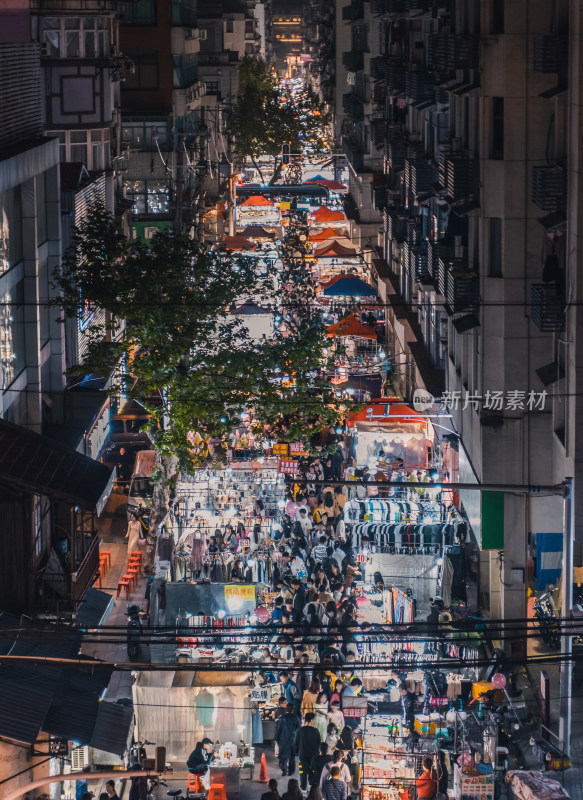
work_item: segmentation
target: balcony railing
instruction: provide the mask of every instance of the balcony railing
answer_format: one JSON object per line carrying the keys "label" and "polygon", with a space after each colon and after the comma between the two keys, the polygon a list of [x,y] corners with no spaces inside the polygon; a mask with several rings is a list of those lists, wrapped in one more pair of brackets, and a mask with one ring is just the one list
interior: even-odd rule
{"label": "balcony railing", "polygon": [[431,279],[428,268],[428,253],[426,243],[417,244],[413,245],[406,241],[403,246],[403,260],[406,269],[411,278],[418,282],[425,283],[429,282]]}
{"label": "balcony railing", "polygon": [[407,216],[394,211],[389,210],[385,212],[385,225],[388,238],[392,241],[397,242],[404,242],[407,234]]}
{"label": "balcony railing", "polygon": [[565,321],[565,301],[563,296],[558,292],[555,284],[549,283],[540,283],[531,285],[531,296],[530,315],[533,322],[540,331],[549,332],[559,332],[564,329]]}
{"label": "balcony railing", "polygon": [[434,93],[433,78],[429,72],[417,68],[417,65],[410,65],[407,69],[405,75],[405,91],[407,95],[413,102],[417,102],[426,99],[432,98]]}
{"label": "balcony railing", "polygon": [[465,260],[455,260],[450,263],[446,273],[446,279],[445,294],[447,306],[451,313],[457,313],[475,310],[478,306],[479,302],[479,280],[477,275],[468,271]]}
{"label": "balcony railing", "polygon": [[556,35],[534,35],[533,60],[533,71],[543,73],[556,73],[566,66],[568,58],[568,36],[554,34]]}
{"label": "balcony railing", "polygon": [[531,194],[532,202],[541,209],[547,211],[556,211],[558,206],[565,197],[566,189],[565,171],[560,166],[548,166],[534,166],[532,169],[532,192]]}
{"label": "balcony railing", "polygon": [[429,191],[432,189],[434,177],[434,167],[430,164],[426,162],[420,162],[416,159],[406,160],[406,170],[408,166],[408,173],[407,178],[409,191],[416,196]]}

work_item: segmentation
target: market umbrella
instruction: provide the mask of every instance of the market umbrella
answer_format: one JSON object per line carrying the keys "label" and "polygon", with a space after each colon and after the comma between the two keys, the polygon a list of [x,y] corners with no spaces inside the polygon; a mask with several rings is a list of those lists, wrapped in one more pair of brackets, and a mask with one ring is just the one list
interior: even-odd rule
{"label": "market umbrella", "polygon": [[377,290],[356,276],[345,276],[323,290],[323,296],[364,296],[371,297],[377,295]]}
{"label": "market umbrella", "polygon": [[336,211],[328,209],[326,206],[322,206],[310,215],[313,220],[318,223],[348,221],[346,215],[341,211]]}
{"label": "market umbrella", "polygon": [[334,324],[327,327],[326,335],[329,337],[344,337],[353,336],[363,338],[377,339],[377,333],[375,329],[360,322],[356,315],[352,314],[347,317]]}

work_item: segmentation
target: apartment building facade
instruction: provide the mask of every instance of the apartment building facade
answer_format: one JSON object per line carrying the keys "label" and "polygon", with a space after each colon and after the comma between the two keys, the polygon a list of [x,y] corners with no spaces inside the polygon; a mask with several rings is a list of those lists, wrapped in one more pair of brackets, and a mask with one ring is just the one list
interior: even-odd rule
{"label": "apartment building facade", "polygon": [[[376,226],[378,257],[373,260],[380,296],[387,302],[389,349],[393,357],[395,388],[409,399],[418,388],[443,398],[449,415],[441,420],[447,439],[456,443],[461,481],[506,484],[555,484],[579,473],[577,395],[579,375],[576,340],[579,241],[579,37],[582,14],[576,3],[519,2],[451,0],[435,4],[426,0],[340,0],[344,40],[350,39],[351,48],[336,53],[344,72],[336,76],[337,131],[351,165],[349,209],[353,209],[357,225],[370,237]],[[537,534],[562,532],[561,498],[531,499],[505,492],[500,535],[495,541],[482,534],[479,493],[468,492],[462,497],[481,548],[481,600],[493,617],[525,618],[527,571]],[[575,537],[583,539],[583,522],[577,507]]]}

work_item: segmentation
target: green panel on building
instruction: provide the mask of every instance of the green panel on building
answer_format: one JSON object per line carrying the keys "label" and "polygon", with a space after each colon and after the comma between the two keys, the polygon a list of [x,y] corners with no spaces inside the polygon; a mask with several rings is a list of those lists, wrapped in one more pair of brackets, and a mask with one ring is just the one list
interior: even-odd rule
{"label": "green panel on building", "polygon": [[485,550],[490,549],[504,549],[504,492],[498,491],[481,491],[481,497],[482,537],[481,549]]}

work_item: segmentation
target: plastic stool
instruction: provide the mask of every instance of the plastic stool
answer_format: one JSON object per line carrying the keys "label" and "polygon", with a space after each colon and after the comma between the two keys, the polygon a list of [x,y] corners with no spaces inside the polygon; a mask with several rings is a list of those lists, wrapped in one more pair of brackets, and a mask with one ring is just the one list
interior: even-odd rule
{"label": "plastic stool", "polygon": [[116,597],[119,598],[121,593],[124,588],[126,592],[126,599],[129,600],[130,598],[130,586],[132,581],[131,576],[124,575],[118,583],[117,592]]}
{"label": "plastic stool", "polygon": [[134,557],[130,557],[128,560],[128,568],[130,567],[134,567],[138,569],[139,574],[141,577],[142,571],[141,564],[138,558]]}
{"label": "plastic stool", "polygon": [[111,568],[111,562],[112,564],[111,555],[111,551],[109,550],[101,550],[100,552],[100,556],[102,555],[107,556],[108,564],[108,568]]}
{"label": "plastic stool", "polygon": [[139,558],[140,563],[140,567],[142,563],[142,552],[140,551],[132,551],[130,555],[133,558]]}
{"label": "plastic stool", "polygon": [[227,800],[226,795],[226,791],[224,783],[216,783],[212,782],[207,796],[207,800]]}
{"label": "plastic stool", "polygon": [[138,580],[138,566],[128,565],[127,573],[126,574],[130,576],[132,580],[133,590],[137,590]]}
{"label": "plastic stool", "polygon": [[99,589],[102,589],[102,574],[100,569],[98,570],[97,570],[94,576],[94,582],[97,583]]}
{"label": "plastic stool", "polygon": [[204,793],[204,788],[199,776],[195,774],[189,773],[187,783],[187,790],[192,792],[195,794],[200,794]]}
{"label": "plastic stool", "polygon": [[108,559],[107,555],[103,554],[100,554],[99,559],[99,568],[103,576],[107,575],[108,567]]}

